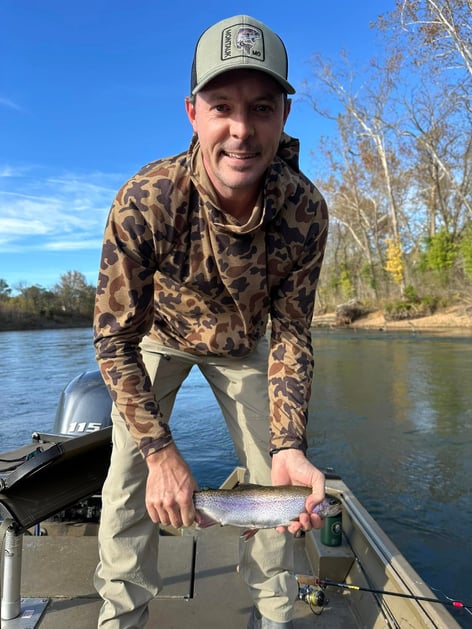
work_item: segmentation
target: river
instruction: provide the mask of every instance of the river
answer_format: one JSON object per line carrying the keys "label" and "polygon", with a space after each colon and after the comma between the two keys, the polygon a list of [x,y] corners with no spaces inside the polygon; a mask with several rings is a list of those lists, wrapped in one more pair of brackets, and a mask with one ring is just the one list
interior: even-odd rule
{"label": "river", "polygon": [[[432,587],[455,599],[470,603],[472,598],[469,575],[472,562],[472,545],[469,540],[472,518],[471,480],[472,476],[472,340],[471,336],[447,337],[424,333],[376,332],[345,330],[314,330],[316,364],[308,434],[310,459],[318,466],[335,468],[425,581]],[[0,332],[2,364],[0,371],[0,452],[29,442],[32,431],[52,431],[59,394],[69,380],[83,371],[96,368],[90,329]],[[201,486],[217,486],[237,462],[219,410],[198,370],[193,370],[178,396],[172,422],[174,436]],[[465,610],[453,612],[462,627],[472,627],[472,617]]]}

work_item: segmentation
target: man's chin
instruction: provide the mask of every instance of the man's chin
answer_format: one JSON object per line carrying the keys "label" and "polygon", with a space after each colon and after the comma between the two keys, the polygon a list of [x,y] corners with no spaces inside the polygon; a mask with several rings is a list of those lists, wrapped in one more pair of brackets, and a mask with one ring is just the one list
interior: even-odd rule
{"label": "man's chin", "polygon": [[264,171],[259,168],[255,168],[253,164],[252,166],[246,165],[242,165],[240,166],[232,167],[226,170],[225,177],[229,184],[231,182],[236,186],[249,186],[254,184],[260,182],[265,171]]}

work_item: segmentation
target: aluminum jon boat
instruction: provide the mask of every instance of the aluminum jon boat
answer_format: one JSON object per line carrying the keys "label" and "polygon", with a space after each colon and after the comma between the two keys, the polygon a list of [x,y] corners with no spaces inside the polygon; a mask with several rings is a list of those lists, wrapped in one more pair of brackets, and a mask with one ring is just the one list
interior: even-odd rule
{"label": "aluminum jon boat", "polygon": [[[87,372],[67,386],[59,405],[54,434],[34,433],[31,444],[0,455],[0,516],[2,551],[1,627],[5,629],[93,629],[96,625],[101,602],[93,587],[93,575],[98,558],[97,533],[100,514],[100,491],[107,469],[111,448],[111,428],[109,424],[109,404],[95,372]],[[296,568],[299,585],[299,599],[295,606],[294,629],[321,628],[460,628],[459,624],[450,611],[450,606],[460,607],[460,602],[439,601],[343,481],[327,469],[326,491],[342,505],[341,521],[326,521],[325,527],[335,525],[339,543],[332,540],[325,530],[310,532],[296,540]],[[162,527],[160,536],[159,570],[163,579],[163,589],[150,605],[149,627],[164,629],[203,627],[207,629],[240,629],[246,626],[252,603],[237,568],[238,544],[241,528],[216,526],[205,529]],[[221,486],[225,489],[235,488],[243,482],[245,469],[237,467]],[[67,431],[59,425],[66,415]],[[86,412],[87,396],[93,409]],[[75,411],[69,412],[70,401]]]}

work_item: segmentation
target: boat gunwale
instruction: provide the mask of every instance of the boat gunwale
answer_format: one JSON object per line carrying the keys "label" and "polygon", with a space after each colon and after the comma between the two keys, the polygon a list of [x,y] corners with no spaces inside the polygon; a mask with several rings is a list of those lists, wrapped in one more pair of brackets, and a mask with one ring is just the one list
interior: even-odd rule
{"label": "boat gunwale", "polygon": [[[381,590],[392,590],[410,597],[421,597],[438,599],[390,538],[342,479],[326,480],[326,491],[333,494],[341,500],[343,507],[343,533],[355,556],[359,574],[364,576],[364,587]],[[422,601],[412,598],[392,597],[382,594],[376,594],[375,597],[380,607],[388,610],[395,609],[406,603],[414,610],[423,626],[442,629],[460,629],[460,625],[441,602],[437,603]],[[377,559],[377,571],[383,571],[383,582],[379,582],[377,577],[371,574],[374,560]],[[371,557],[361,559],[366,547],[372,549]],[[392,615],[396,617],[395,610]]]}

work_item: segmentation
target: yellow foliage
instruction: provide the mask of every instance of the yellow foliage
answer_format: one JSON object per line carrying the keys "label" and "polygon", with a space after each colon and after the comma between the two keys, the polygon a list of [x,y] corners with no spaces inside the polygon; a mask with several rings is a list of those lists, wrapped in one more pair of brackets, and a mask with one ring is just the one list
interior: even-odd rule
{"label": "yellow foliage", "polygon": [[387,239],[386,258],[386,264],[385,269],[391,276],[394,282],[398,285],[402,285],[404,278],[404,271],[403,254],[400,242],[391,238]]}

